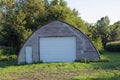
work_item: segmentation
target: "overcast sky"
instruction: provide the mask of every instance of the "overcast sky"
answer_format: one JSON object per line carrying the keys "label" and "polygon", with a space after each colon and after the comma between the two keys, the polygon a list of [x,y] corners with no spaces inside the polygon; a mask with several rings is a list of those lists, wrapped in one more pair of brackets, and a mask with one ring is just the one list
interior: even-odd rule
{"label": "overcast sky", "polygon": [[120,21],[120,0],[64,0],[67,1],[68,7],[72,8],[72,9],[74,8],[78,10],[80,14],[80,15],[84,21],[86,21],[90,23],[94,23],[102,17],[107,16],[110,18],[111,24],[113,24],[115,22]]}

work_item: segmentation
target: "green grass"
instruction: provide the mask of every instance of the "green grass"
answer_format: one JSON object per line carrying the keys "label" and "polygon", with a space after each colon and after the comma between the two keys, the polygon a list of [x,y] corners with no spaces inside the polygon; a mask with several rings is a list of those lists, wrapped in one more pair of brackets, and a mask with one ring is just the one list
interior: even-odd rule
{"label": "green grass", "polygon": [[108,62],[97,62],[83,63],[79,62],[69,63],[43,63],[33,64],[21,65],[17,65],[15,60],[5,61],[0,61],[0,80],[119,80],[120,78],[120,53],[113,53],[105,51],[101,55],[101,59],[104,60],[108,60]]}

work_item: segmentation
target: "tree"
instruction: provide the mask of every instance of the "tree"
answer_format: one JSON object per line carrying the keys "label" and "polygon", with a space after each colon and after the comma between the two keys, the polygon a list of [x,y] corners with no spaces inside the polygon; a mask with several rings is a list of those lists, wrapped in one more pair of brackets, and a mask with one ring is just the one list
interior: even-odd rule
{"label": "tree", "polygon": [[[27,14],[24,14],[23,10],[19,9],[17,9],[15,5],[17,3],[15,2],[13,3],[12,1],[10,4],[9,0],[6,1],[4,2],[5,1],[1,2],[6,4],[2,4],[1,8],[2,7],[5,7],[5,10],[2,10],[4,15],[4,21],[3,25],[2,34],[4,36],[3,39],[4,37],[3,43],[5,43],[4,46],[8,46],[16,48],[19,50],[21,46],[24,41],[28,36],[29,35],[30,35],[32,31],[29,29],[27,29],[24,27],[26,23],[25,19],[26,15]],[[12,3],[13,5],[11,8]]]}
{"label": "tree", "polygon": [[0,2],[0,13],[2,16],[0,24],[1,29],[0,34],[1,34],[1,38],[0,42],[2,42],[0,44],[5,45],[7,45],[7,39],[5,39],[6,34],[7,35],[6,31],[3,30],[5,30],[5,26],[8,22],[5,21],[9,18],[7,17],[11,15],[10,14],[13,10],[13,8],[15,5],[14,6],[15,0],[4,0],[6,1],[2,0]]}
{"label": "tree", "polygon": [[62,6],[66,7],[67,5],[67,4],[64,0],[60,0],[59,5]]}
{"label": "tree", "polygon": [[25,20],[26,22],[25,27],[34,31],[35,30],[39,27],[37,26],[41,26],[42,22],[43,20],[44,22],[44,17],[46,16],[45,9],[45,3],[44,5],[43,1],[39,0],[26,0],[22,1],[20,0],[21,4],[20,2],[20,7],[26,15]]}
{"label": "tree", "polygon": [[45,8],[47,9],[50,5],[50,4],[48,0],[43,0],[44,2]]}
{"label": "tree", "polygon": [[3,38],[3,34],[4,34],[2,30],[3,30],[3,23],[4,19],[3,21],[3,15],[1,11],[0,13],[0,47],[3,43],[2,44]]}
{"label": "tree", "polygon": [[97,33],[96,26],[93,24],[86,23],[87,25],[85,31],[86,29],[85,33],[93,43],[95,46],[99,51],[103,50],[102,41],[102,40],[99,34]]}
{"label": "tree", "polygon": [[112,25],[110,27],[111,34],[110,35],[110,40],[115,40],[120,39],[120,35],[119,37],[120,31],[120,21],[119,21],[117,22],[116,22]]}
{"label": "tree", "polygon": [[99,36],[101,37],[104,49],[105,49],[106,45],[106,44],[108,41],[113,39],[113,40],[117,37],[118,37],[120,32],[119,31],[120,22],[119,21],[113,24],[114,25],[109,25],[110,21],[108,16],[104,16],[106,17],[103,17],[99,20],[97,21],[96,25],[97,35],[101,35]]}
{"label": "tree", "polygon": [[28,36],[29,35],[31,34],[31,30],[29,29],[27,29],[24,27],[26,23],[27,22],[23,19],[25,19],[25,15],[22,10],[17,10],[19,11],[13,11],[9,17],[8,15],[8,18],[6,20],[7,23],[5,23],[4,30],[5,31],[7,35],[5,36],[6,40],[7,38],[8,46],[17,47],[15,48],[20,49],[21,46],[24,41]]}
{"label": "tree", "polygon": [[57,20],[61,20],[69,23],[77,27],[75,28],[82,29],[82,31],[85,24],[84,22],[79,15],[78,11],[74,9],[72,11],[69,7],[68,9],[66,2],[63,0],[51,0],[51,2],[50,2],[47,0],[2,0],[0,3],[0,10],[3,17],[0,16],[1,19],[3,19],[2,22],[2,27],[0,24],[0,30],[2,34],[2,37],[0,34],[0,37],[3,39],[0,39],[0,42],[5,43],[2,45],[7,46],[14,47],[18,49],[18,51],[25,40],[29,35],[39,27],[43,26],[44,24],[49,22],[50,21]]}
{"label": "tree", "polygon": [[59,5],[59,0],[52,0],[50,4],[51,5]]}
{"label": "tree", "polygon": [[99,20],[98,20],[96,24],[96,29],[99,36],[100,34],[101,40],[102,38],[102,43],[105,50],[106,44],[107,43],[110,33],[110,24],[109,26],[110,21],[108,16],[104,16],[106,17],[103,17]]}
{"label": "tree", "polygon": [[[52,0],[54,1],[50,1],[52,2],[48,4],[51,5],[47,8],[46,9],[46,17],[42,20],[46,22],[46,23],[53,20],[61,20],[69,23],[73,25],[73,26],[77,26],[75,27],[83,31],[83,27],[85,27],[85,23],[84,22],[81,18],[77,10],[76,9],[70,10],[72,9],[68,8],[66,2],[63,0]],[[44,20],[45,19],[47,20]]]}

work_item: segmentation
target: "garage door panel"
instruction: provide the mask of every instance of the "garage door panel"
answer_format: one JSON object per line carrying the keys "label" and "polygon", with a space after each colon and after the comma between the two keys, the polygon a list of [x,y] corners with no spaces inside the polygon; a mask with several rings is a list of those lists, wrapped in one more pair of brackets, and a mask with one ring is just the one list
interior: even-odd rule
{"label": "garage door panel", "polygon": [[76,58],[76,38],[74,37],[48,37],[44,38],[40,38],[40,60],[44,62],[73,62]]}

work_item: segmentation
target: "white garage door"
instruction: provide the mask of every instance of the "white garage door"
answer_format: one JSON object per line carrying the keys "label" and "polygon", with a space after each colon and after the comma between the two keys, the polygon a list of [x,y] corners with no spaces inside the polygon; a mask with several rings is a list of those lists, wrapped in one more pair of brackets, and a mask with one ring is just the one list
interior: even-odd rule
{"label": "white garage door", "polygon": [[47,62],[73,62],[76,58],[76,37],[44,37],[46,38],[42,38],[38,39],[40,40],[40,61]]}

